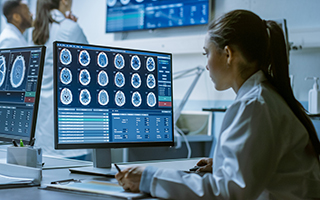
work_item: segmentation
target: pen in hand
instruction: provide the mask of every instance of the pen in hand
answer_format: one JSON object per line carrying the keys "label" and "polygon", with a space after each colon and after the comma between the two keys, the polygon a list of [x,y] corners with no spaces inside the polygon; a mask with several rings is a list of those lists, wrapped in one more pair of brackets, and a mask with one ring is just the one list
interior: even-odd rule
{"label": "pen in hand", "polygon": [[118,165],[114,163],[114,165],[120,174],[121,170]]}

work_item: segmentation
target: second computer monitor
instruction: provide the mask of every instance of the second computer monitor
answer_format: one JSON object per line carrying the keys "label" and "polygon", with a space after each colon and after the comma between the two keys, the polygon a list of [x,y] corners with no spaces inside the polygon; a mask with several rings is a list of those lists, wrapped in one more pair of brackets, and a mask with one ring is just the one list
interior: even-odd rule
{"label": "second computer monitor", "polygon": [[172,55],[168,53],[146,51],[130,49],[61,42],[55,42],[54,46],[55,108],[55,149],[100,148],[109,148],[155,146],[173,146],[174,139],[173,134],[172,75]]}

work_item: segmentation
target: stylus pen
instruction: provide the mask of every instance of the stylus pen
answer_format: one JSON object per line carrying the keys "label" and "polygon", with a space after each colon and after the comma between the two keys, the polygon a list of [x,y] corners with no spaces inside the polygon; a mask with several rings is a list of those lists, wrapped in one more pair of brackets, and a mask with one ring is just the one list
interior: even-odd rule
{"label": "stylus pen", "polygon": [[118,166],[118,165],[114,163],[114,165],[120,174],[121,170]]}

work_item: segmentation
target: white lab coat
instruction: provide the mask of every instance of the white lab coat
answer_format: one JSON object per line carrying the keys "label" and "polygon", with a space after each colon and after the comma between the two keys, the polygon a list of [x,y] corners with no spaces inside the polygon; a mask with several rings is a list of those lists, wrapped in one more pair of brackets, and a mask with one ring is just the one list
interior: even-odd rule
{"label": "white lab coat", "polygon": [[174,170],[166,169],[155,169],[149,166],[143,173],[140,185],[142,191],[150,192],[151,195],[164,198],[189,200],[202,199],[241,199],[245,200],[260,199],[294,200],[320,198],[320,174],[319,163],[315,156],[308,153],[307,147],[310,143],[307,131],[280,96],[271,88],[261,70],[247,80],[239,90],[235,101],[226,112],[213,157],[213,173],[201,177],[195,174],[188,174]]}
{"label": "white lab coat", "polygon": [[60,157],[74,157],[83,155],[89,152],[86,150],[54,150],[54,121],[53,88],[53,41],[62,41],[78,43],[88,43],[83,31],[77,23],[69,19],[66,19],[62,13],[58,10],[54,9],[51,12],[53,19],[60,23],[54,23],[50,24],[50,35],[48,40],[45,45],[47,47],[46,51],[41,92],[38,115],[36,130],[35,137],[36,135],[36,141],[35,145],[40,146],[43,150],[43,155],[50,155]]}
{"label": "white lab coat", "polygon": [[10,23],[8,23],[4,30],[2,32],[0,36],[0,48],[6,48],[23,47],[28,46],[28,44],[26,40],[22,34],[16,26]]}

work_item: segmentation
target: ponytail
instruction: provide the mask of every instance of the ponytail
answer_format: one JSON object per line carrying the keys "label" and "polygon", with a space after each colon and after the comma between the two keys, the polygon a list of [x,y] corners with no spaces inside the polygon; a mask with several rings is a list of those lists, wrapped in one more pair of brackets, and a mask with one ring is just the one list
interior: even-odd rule
{"label": "ponytail", "polygon": [[44,45],[47,41],[49,38],[49,24],[56,22],[52,17],[50,11],[53,9],[58,9],[59,7],[59,0],[38,0],[37,3],[36,17],[34,21],[34,29],[32,33],[32,36],[34,44],[39,45]]}
{"label": "ponytail", "polygon": [[302,105],[295,99],[290,83],[288,64],[288,58],[286,48],[286,44],[284,38],[284,34],[281,28],[276,22],[272,21],[264,21],[268,35],[269,46],[268,44],[267,62],[270,64],[262,65],[261,69],[278,92],[283,98],[296,116],[298,118],[308,131],[309,137],[316,153],[319,157],[320,153],[320,143],[315,129],[312,122],[306,112]]}

